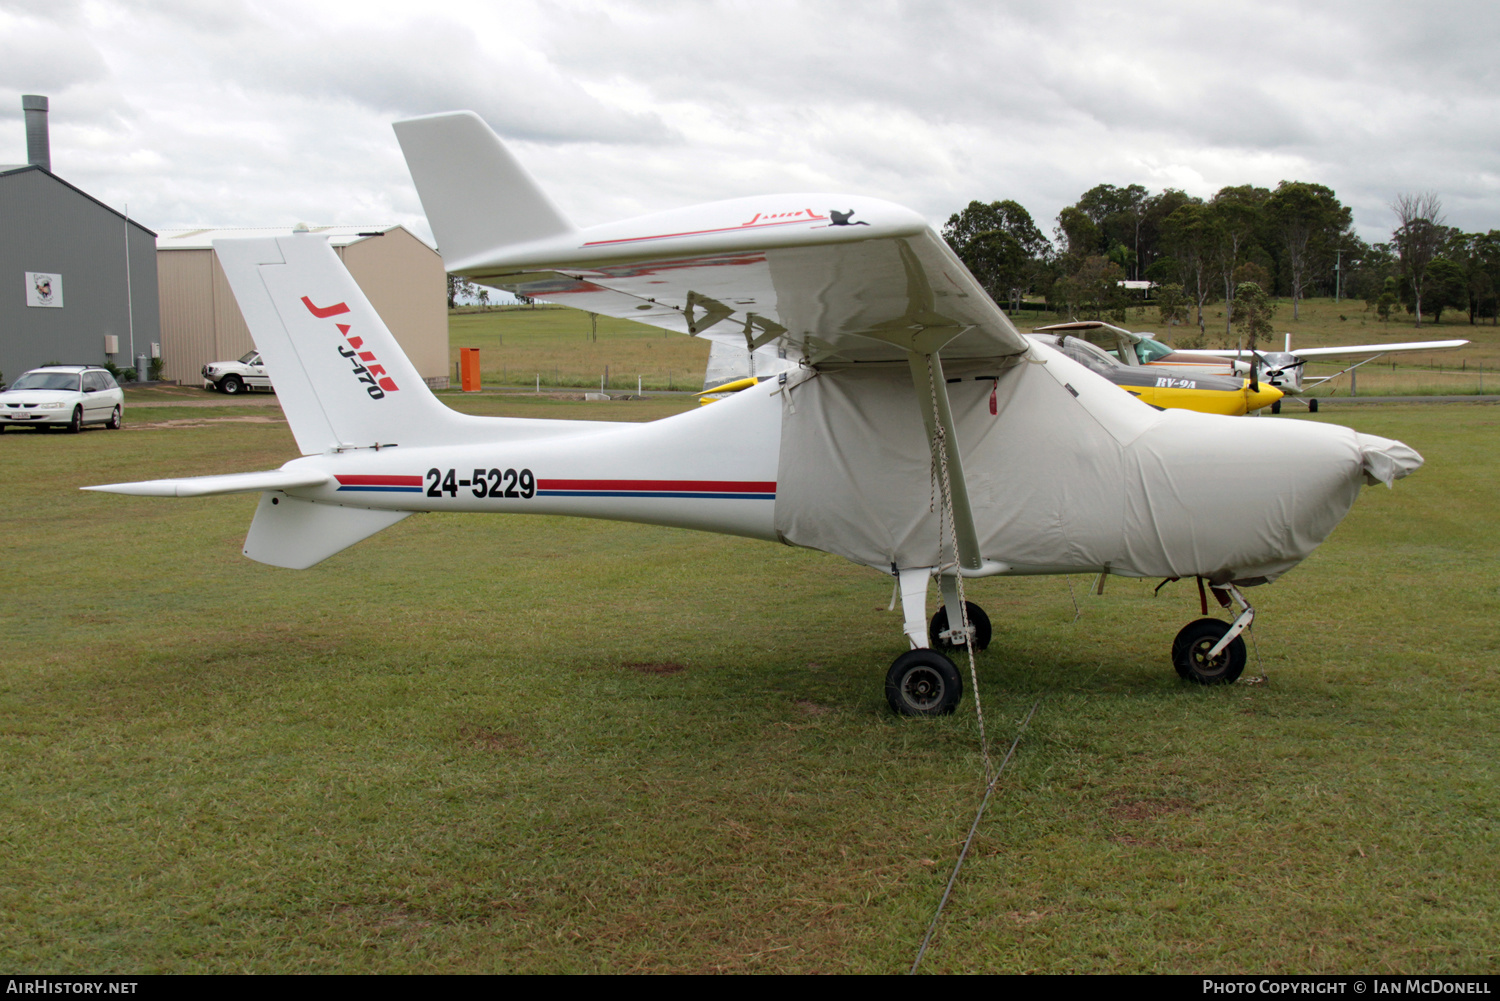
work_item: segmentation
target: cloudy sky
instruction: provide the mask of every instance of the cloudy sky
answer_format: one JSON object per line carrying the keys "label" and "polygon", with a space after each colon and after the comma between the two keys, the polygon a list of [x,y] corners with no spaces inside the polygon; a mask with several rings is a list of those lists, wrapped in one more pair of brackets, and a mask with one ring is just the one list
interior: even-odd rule
{"label": "cloudy sky", "polygon": [[1188,2],[1080,3],[1052,0],[968,2],[625,0],[502,0],[486,3],[156,0],[0,0],[0,164],[26,161],[20,94],[50,96],[53,171],[152,227],[402,222],[430,236],[389,123],[403,116],[473,108],[504,136],[577,225],[586,225],[702,201],[780,191],[846,191],[902,202],[939,223],[970,200],[1017,199],[1049,233],[1059,210],[1097,182],[1179,188],[1205,197],[1225,185],[1298,179],[1330,185],[1352,209],[1365,239],[1387,239],[1393,224],[1388,204],[1399,191],[1437,191],[1450,223],[1474,231],[1500,227],[1500,4],[1469,2]]}

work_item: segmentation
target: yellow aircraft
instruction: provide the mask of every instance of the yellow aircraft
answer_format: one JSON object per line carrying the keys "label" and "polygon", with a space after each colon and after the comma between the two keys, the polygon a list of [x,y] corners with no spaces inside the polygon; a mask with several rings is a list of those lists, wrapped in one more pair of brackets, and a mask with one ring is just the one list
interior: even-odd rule
{"label": "yellow aircraft", "polygon": [[[1281,390],[1256,378],[1243,378],[1225,367],[1224,373],[1176,372],[1160,367],[1124,364],[1113,354],[1086,340],[1058,332],[1031,336],[1084,365],[1148,404],[1162,408],[1186,409],[1204,413],[1238,416],[1278,403],[1283,394]],[[703,406],[758,384],[758,377],[752,376],[720,382],[727,363],[711,357],[709,382],[715,382],[697,394]],[[715,342],[714,355],[730,353]],[[748,358],[748,354],[741,349],[738,355]]]}
{"label": "yellow aircraft", "polygon": [[[1066,334],[1082,338],[1128,366],[1138,365],[1173,373],[1176,377],[1194,380],[1201,375],[1237,377],[1248,372],[1256,383],[1269,384],[1287,395],[1304,397],[1310,412],[1318,412],[1318,400],[1311,394],[1314,389],[1333,389],[1326,385],[1348,372],[1350,395],[1354,395],[1357,368],[1387,354],[1402,352],[1431,352],[1458,349],[1470,343],[1467,339],[1432,340],[1396,343],[1328,346],[1293,350],[1288,332],[1283,351],[1219,349],[1176,350],[1144,333],[1132,332],[1102,321],[1074,321],[1036,328],[1033,332]],[[1304,368],[1308,360],[1365,356],[1332,376],[1304,376]],[[1271,403],[1271,413],[1280,413],[1280,400]]]}
{"label": "yellow aircraft", "polygon": [[742,390],[757,385],[759,380],[756,376],[737,379],[705,389],[696,394],[699,398],[699,405],[705,405],[726,398]]}
{"label": "yellow aircraft", "polygon": [[1084,339],[1059,332],[1027,335],[1061,351],[1068,357],[1084,365],[1143,401],[1157,407],[1185,409],[1205,413],[1239,416],[1276,404],[1284,395],[1282,390],[1261,381],[1252,373],[1252,378],[1191,372],[1175,373],[1160,367],[1124,364],[1117,357]]}

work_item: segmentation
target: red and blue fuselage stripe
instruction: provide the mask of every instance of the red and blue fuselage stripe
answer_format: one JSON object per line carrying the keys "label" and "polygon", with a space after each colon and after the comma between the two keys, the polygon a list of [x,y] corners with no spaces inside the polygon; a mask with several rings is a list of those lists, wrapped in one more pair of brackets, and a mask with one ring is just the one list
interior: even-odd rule
{"label": "red and blue fuselage stripe", "polygon": [[[776,491],[775,481],[645,480],[602,480],[540,479],[537,483],[537,496],[648,497],[726,499],[774,499]],[[338,491],[371,492],[399,492],[422,493],[424,482],[423,476],[379,475],[346,475],[337,475]]]}
{"label": "red and blue fuselage stripe", "polygon": [[776,485],[775,481],[646,480],[601,480],[539,479],[537,483],[537,496],[648,497],[726,499],[775,499]]}
{"label": "red and blue fuselage stripe", "polygon": [[338,491],[379,492],[403,492],[418,493],[422,492],[423,476],[377,475],[337,475],[336,479],[339,484]]}

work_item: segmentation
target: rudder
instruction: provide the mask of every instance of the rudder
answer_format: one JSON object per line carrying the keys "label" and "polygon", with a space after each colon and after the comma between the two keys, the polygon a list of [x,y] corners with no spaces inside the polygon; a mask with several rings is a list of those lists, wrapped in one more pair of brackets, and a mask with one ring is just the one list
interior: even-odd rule
{"label": "rudder", "polygon": [[448,271],[457,273],[495,249],[573,232],[573,226],[488,125],[473,112],[461,110],[395,122],[393,126]]}
{"label": "rudder", "polygon": [[376,445],[435,443],[452,438],[467,421],[437,400],[324,237],[296,233],[285,237],[214,241],[215,250],[256,345],[260,351],[302,454]]}

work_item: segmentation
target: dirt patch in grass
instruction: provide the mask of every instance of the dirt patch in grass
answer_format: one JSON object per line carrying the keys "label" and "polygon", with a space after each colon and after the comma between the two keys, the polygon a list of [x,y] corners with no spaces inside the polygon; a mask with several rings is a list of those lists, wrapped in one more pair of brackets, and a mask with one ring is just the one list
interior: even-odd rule
{"label": "dirt patch in grass", "polygon": [[461,739],[477,749],[495,752],[516,752],[524,749],[525,743],[522,738],[514,734],[475,724],[464,724],[459,727],[458,734]]}
{"label": "dirt patch in grass", "polygon": [[255,415],[243,416],[190,418],[180,418],[154,422],[126,422],[122,427],[126,430],[137,430],[200,427],[223,423],[282,424],[287,423],[284,418]]}
{"label": "dirt patch in grass", "polygon": [[1118,799],[1107,810],[1108,814],[1117,821],[1134,821],[1149,820],[1166,815],[1191,812],[1192,808],[1191,804],[1182,799],[1158,800],[1134,800]]}
{"label": "dirt patch in grass", "polygon": [[625,662],[621,666],[638,673],[660,675],[668,675],[680,673],[687,669],[684,665],[673,662]]}

